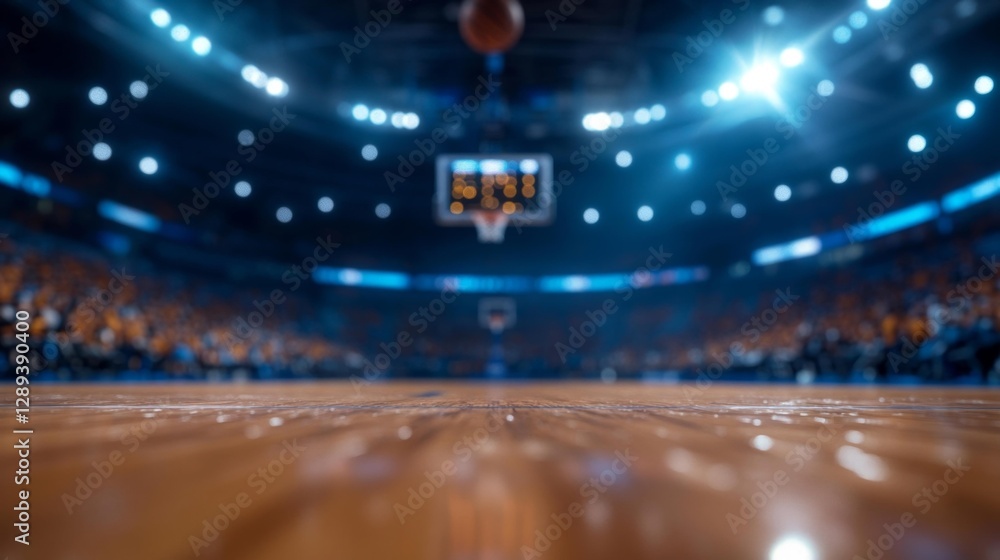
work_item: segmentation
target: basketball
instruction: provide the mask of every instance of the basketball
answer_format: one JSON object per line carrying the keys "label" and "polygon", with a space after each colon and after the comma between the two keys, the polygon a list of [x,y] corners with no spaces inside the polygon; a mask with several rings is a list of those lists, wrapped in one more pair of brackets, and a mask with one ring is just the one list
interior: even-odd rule
{"label": "basketball", "polygon": [[513,47],[521,37],[524,27],[524,12],[518,0],[465,0],[460,8],[459,19],[460,32],[465,42],[475,51],[482,54],[503,53]]}

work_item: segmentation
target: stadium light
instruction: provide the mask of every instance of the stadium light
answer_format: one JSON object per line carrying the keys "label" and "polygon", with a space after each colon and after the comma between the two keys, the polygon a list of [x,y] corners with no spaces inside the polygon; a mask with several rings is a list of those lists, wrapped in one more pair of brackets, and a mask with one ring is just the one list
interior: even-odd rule
{"label": "stadium light", "polygon": [[381,219],[385,219],[389,217],[391,213],[391,208],[388,204],[384,203],[379,203],[375,209],[375,213],[377,217]]}
{"label": "stadium light", "polygon": [[918,63],[911,66],[910,75],[916,86],[921,89],[925,89],[931,86],[933,82],[933,76],[928,67],[922,63]]}
{"label": "stadium light", "polygon": [[834,168],[831,172],[830,177],[832,182],[836,184],[842,184],[848,180],[849,174],[846,168],[839,166]]}
{"label": "stadium light", "polygon": [[817,93],[823,97],[827,97],[833,94],[835,90],[835,87],[833,82],[829,80],[821,80],[817,85]]}
{"label": "stadium light", "polygon": [[175,41],[180,42],[186,41],[190,37],[191,33],[189,28],[182,24],[174,26],[171,30],[171,36]]}
{"label": "stadium light", "polygon": [[627,168],[632,164],[633,160],[631,153],[625,150],[622,150],[617,153],[615,157],[615,161],[618,166],[623,168]]}
{"label": "stadium light", "polygon": [[293,215],[292,210],[284,206],[277,209],[276,213],[276,217],[279,222],[284,223],[289,223],[292,219]]}
{"label": "stadium light", "polygon": [[644,125],[649,123],[651,120],[651,114],[649,110],[645,108],[641,108],[635,111],[633,118],[636,124]]}
{"label": "stadium light", "polygon": [[651,207],[647,205],[642,205],[637,211],[637,216],[639,220],[644,222],[648,222],[652,219],[654,215],[654,211]]}
{"label": "stadium light", "polygon": [[367,161],[374,161],[378,155],[378,151],[377,147],[371,144],[367,144],[362,148],[361,153],[363,158]]}
{"label": "stadium light", "polygon": [[870,9],[877,11],[882,10],[886,8],[891,4],[891,0],[867,0],[867,4]]}
{"label": "stadium light", "polygon": [[26,90],[19,88],[14,90],[10,93],[9,100],[12,106],[18,109],[22,109],[28,106],[30,102],[30,96]]}
{"label": "stadium light", "polygon": [[192,41],[192,49],[195,54],[199,56],[205,56],[211,52],[212,45],[209,39],[203,36],[199,36]]}
{"label": "stadium light", "polygon": [[754,66],[741,77],[740,86],[743,90],[750,92],[765,92],[773,88],[779,77],[779,72],[773,64],[767,63],[762,63]]}
{"label": "stadium light", "polygon": [[958,117],[964,120],[972,117],[975,113],[976,109],[975,105],[972,101],[968,100],[962,100],[957,104],[956,109],[956,113]]}
{"label": "stadium light", "polygon": [[88,99],[95,105],[102,105],[106,103],[108,99],[107,91],[103,88],[98,86],[95,86],[90,89],[88,93]]}
{"label": "stadium light", "polygon": [[675,158],[674,163],[677,169],[682,171],[686,171],[691,167],[692,161],[691,157],[686,153],[679,153]]}
{"label": "stadium light", "polygon": [[700,200],[695,200],[690,207],[692,214],[698,216],[703,215],[706,211],[707,207],[704,201]]}
{"label": "stadium light", "polygon": [[798,66],[804,62],[804,53],[798,47],[788,47],[781,52],[779,56],[779,62],[784,66],[789,68]]}
{"label": "stadium light", "polygon": [[352,115],[355,119],[359,121],[363,121],[368,118],[370,113],[369,109],[366,105],[362,104],[356,104],[352,109]]}
{"label": "stadium light", "polygon": [[144,81],[138,80],[131,83],[129,87],[130,94],[136,99],[144,99],[148,95],[149,89],[148,85]]}
{"label": "stadium light", "polygon": [[270,77],[266,83],[265,90],[269,95],[277,97],[283,97],[287,95],[289,91],[288,85],[282,80],[276,77]]}
{"label": "stadium light", "polygon": [[777,26],[784,20],[784,11],[780,6],[773,5],[765,9],[762,14],[762,18],[765,23],[770,26]]}
{"label": "stadium light", "polygon": [[740,203],[736,203],[730,208],[730,212],[732,217],[737,219],[741,219],[746,216],[747,210],[745,206]]}
{"label": "stadium light", "polygon": [[151,157],[147,156],[141,159],[139,163],[139,168],[141,172],[147,175],[151,175],[155,174],[158,170],[158,164],[157,160]]}
{"label": "stadium light", "polygon": [[334,201],[329,196],[325,196],[318,199],[317,206],[320,211],[324,213],[330,213],[334,208]]}
{"label": "stadium light", "polygon": [[653,121],[658,121],[663,120],[666,116],[667,112],[665,106],[661,104],[655,104],[649,109],[650,115]]}
{"label": "stadium light", "polygon": [[839,44],[845,44],[851,40],[852,34],[850,27],[842,25],[840,25],[833,30],[832,36],[834,41]]}
{"label": "stadium light", "polygon": [[849,17],[848,22],[851,27],[859,30],[863,28],[867,25],[868,21],[868,16],[864,12],[859,10],[852,13]]}
{"label": "stadium light", "polygon": [[978,94],[985,95],[993,91],[994,87],[994,82],[992,78],[984,75],[979,77],[975,82],[975,90]]}
{"label": "stadium light", "polygon": [[385,111],[381,109],[377,108],[370,111],[369,118],[372,123],[377,125],[381,125],[385,123],[387,119],[387,115]]}
{"label": "stadium light", "polygon": [[239,197],[244,198],[248,197],[252,193],[252,188],[250,184],[246,181],[238,181],[234,186],[234,190],[235,194]]}
{"label": "stadium light", "polygon": [[255,137],[253,132],[247,129],[244,129],[239,132],[237,136],[238,143],[243,146],[249,146],[253,144],[255,140]]}
{"label": "stadium light", "polygon": [[740,91],[737,85],[732,82],[727,81],[720,85],[718,92],[719,96],[722,100],[729,101],[736,99],[739,95]]}
{"label": "stadium light", "polygon": [[99,142],[94,144],[92,152],[95,159],[101,161],[105,161],[109,159],[112,154],[112,149],[107,143]]}
{"label": "stadium light", "polygon": [[592,208],[589,208],[584,211],[583,216],[584,221],[588,224],[595,224],[598,222],[600,215],[596,209]]}
{"label": "stadium light", "polygon": [[777,186],[774,191],[774,196],[776,200],[780,202],[784,202],[790,200],[792,193],[791,188],[787,185],[783,184]]}
{"label": "stadium light", "polygon": [[704,106],[708,107],[712,107],[718,104],[720,99],[718,94],[713,90],[708,90],[703,93],[701,97],[701,101]]}
{"label": "stadium light", "polygon": [[169,13],[165,10],[161,8],[157,8],[152,11],[150,15],[150,19],[157,27],[164,28],[171,23],[171,17]]}
{"label": "stadium light", "polygon": [[918,153],[923,151],[926,147],[926,140],[924,136],[917,134],[913,134],[908,140],[907,144],[908,148],[911,152]]}

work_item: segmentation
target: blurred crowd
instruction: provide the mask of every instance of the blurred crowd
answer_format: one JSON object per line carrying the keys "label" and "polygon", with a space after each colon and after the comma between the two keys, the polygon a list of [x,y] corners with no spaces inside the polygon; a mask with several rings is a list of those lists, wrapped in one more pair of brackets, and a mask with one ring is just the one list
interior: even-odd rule
{"label": "blurred crowd", "polygon": [[[425,377],[466,378],[491,374],[518,377],[566,377],[715,379],[884,381],[904,375],[937,382],[958,379],[991,380],[1000,354],[1000,285],[993,255],[977,251],[971,240],[954,238],[932,246],[894,253],[893,259],[828,269],[788,283],[775,277],[773,286],[732,291],[719,283],[739,284],[738,279],[716,279],[690,296],[673,296],[670,289],[637,291],[630,302],[620,301],[601,325],[583,325],[607,296],[599,294],[555,306],[524,304],[518,324],[499,337],[480,327],[469,308],[449,312],[425,330],[409,319],[414,306],[382,299],[378,293],[334,299],[293,293],[258,324],[249,317],[268,290],[243,288],[195,274],[166,273],[138,264],[119,265],[100,252],[58,244],[7,240],[0,248],[0,350],[11,359],[15,348],[15,312],[24,309],[32,314],[30,343],[35,367],[58,379],[214,379]],[[392,344],[404,330],[413,342],[397,348]]]}

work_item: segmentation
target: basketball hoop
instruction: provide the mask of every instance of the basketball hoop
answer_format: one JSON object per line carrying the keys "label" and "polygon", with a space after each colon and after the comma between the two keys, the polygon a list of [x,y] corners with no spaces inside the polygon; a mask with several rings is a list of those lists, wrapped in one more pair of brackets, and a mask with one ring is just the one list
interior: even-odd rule
{"label": "basketball hoop", "polygon": [[471,214],[472,220],[476,227],[480,243],[503,243],[505,231],[509,221],[509,216],[499,211],[477,211]]}

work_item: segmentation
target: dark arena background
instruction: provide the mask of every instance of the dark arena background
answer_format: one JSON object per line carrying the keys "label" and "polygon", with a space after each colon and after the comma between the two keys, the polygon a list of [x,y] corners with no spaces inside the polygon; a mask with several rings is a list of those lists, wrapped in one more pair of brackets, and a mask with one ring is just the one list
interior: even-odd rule
{"label": "dark arena background", "polygon": [[8,560],[384,560],[752,559],[757,560],[1000,560],[1000,103],[1000,3],[996,0],[850,0],[838,2],[591,0],[0,0],[0,380],[0,558]]}

